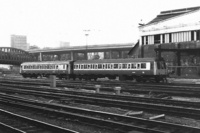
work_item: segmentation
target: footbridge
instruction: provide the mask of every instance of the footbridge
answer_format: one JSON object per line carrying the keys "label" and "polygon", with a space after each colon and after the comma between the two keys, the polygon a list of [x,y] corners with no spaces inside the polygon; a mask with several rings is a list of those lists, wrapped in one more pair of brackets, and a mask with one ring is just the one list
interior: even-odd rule
{"label": "footbridge", "polygon": [[4,64],[19,65],[23,62],[32,61],[36,60],[35,59],[34,56],[33,56],[29,53],[23,50],[15,48],[7,47],[0,47],[0,64]]}

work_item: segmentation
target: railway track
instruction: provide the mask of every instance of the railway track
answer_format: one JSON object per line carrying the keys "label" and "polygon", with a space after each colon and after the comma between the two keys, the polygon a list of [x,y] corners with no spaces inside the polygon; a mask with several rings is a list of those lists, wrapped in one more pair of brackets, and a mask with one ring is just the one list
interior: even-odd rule
{"label": "railway track", "polygon": [[1,98],[0,103],[21,108],[25,108],[29,110],[33,110],[39,112],[44,112],[54,118],[64,119],[68,118],[73,119],[78,119],[78,120],[86,123],[95,124],[101,126],[113,128],[117,132],[124,132],[138,131],[146,133],[146,132],[151,133],[199,133],[200,129],[198,128],[188,126],[169,123],[162,122],[160,121],[150,120],[134,117],[127,116],[116,114],[103,112],[73,107],[67,106],[65,105],[47,103],[36,101],[18,97],[14,97],[6,95],[1,95]]}
{"label": "railway track", "polygon": [[78,133],[78,132],[68,129],[60,127],[53,125],[40,121],[26,117],[20,115],[4,110],[0,109],[0,120],[1,118],[0,126],[0,130],[5,132],[6,133],[56,133]]}
{"label": "railway track", "polygon": [[[174,115],[184,117],[182,116],[187,116],[187,117],[196,119],[200,119],[200,114],[199,103],[197,102],[184,102],[171,100],[144,98],[136,97],[120,96],[104,94],[99,94],[89,93],[70,91],[47,89],[37,88],[33,86],[15,86],[15,88],[1,88],[2,93],[3,92],[10,93],[16,93],[28,95],[33,95],[37,96],[46,97],[50,99],[58,99],[63,101],[67,101],[71,100],[80,103],[98,105],[105,106],[109,106],[127,109],[132,110],[142,110],[150,112],[164,113],[170,115]],[[16,87],[22,88],[24,89],[16,89]],[[30,90],[32,89],[38,89],[36,90]],[[162,100],[162,104],[160,104],[161,102]]]}
{"label": "railway track", "polygon": [[[200,97],[200,92],[199,85],[187,85],[181,86],[183,85],[165,84],[152,84],[148,83],[144,84],[140,84],[131,82],[108,82],[109,83],[103,82],[94,82],[74,81],[58,81],[57,86],[58,87],[80,88],[91,90],[95,90],[94,86],[98,84],[101,85],[101,90],[104,91],[112,92],[113,91],[113,87],[119,86],[123,87],[122,88],[121,92],[135,94],[149,94],[149,92],[153,92],[156,94],[164,93],[169,95],[172,96],[192,97]],[[48,81],[35,81],[37,82],[30,80],[26,81],[16,80],[12,81],[6,80],[2,80],[1,78],[1,83],[13,84],[32,85],[49,86],[49,85]]]}

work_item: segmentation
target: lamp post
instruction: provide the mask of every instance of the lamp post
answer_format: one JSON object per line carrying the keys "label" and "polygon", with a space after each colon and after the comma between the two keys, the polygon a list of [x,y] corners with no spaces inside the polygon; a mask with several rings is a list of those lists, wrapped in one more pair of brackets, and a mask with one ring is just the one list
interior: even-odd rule
{"label": "lamp post", "polygon": [[86,56],[85,57],[87,61],[88,57],[87,59],[87,54],[88,50],[87,52],[88,47],[87,49],[88,45],[88,38],[90,30],[82,30],[85,32],[86,42]]}

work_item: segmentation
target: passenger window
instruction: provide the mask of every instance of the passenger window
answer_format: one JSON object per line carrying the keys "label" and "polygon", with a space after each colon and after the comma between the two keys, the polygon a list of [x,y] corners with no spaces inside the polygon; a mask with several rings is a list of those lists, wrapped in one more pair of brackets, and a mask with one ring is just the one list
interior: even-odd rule
{"label": "passenger window", "polygon": [[131,68],[134,69],[136,69],[136,64],[131,64]]}
{"label": "passenger window", "polygon": [[114,69],[118,69],[118,64],[114,64]]}
{"label": "passenger window", "polygon": [[141,64],[137,64],[137,69],[140,69],[141,67],[140,68]]}
{"label": "passenger window", "polygon": [[132,68],[131,67],[131,64],[128,64],[128,69]]}
{"label": "passenger window", "polygon": [[146,67],[146,63],[141,63],[141,68],[145,69]]}
{"label": "passenger window", "polygon": [[127,69],[127,64],[123,64],[122,67],[123,69]]}
{"label": "passenger window", "polygon": [[110,64],[110,69],[113,69],[114,64]]}
{"label": "passenger window", "polygon": [[82,63],[81,68],[82,69],[84,69],[84,65]]}
{"label": "passenger window", "polygon": [[102,64],[98,64],[98,69],[102,69]]}
{"label": "passenger window", "polygon": [[84,69],[87,69],[87,65],[85,63],[84,65]]}
{"label": "passenger window", "polygon": [[122,64],[121,64],[118,65],[120,70],[122,68]]}
{"label": "passenger window", "polygon": [[91,69],[91,65],[89,64],[90,65],[86,65],[88,66],[87,69]]}
{"label": "passenger window", "polygon": [[109,70],[111,68],[111,64],[106,64],[109,66],[107,66]]}
{"label": "passenger window", "polygon": [[63,65],[63,69],[65,69],[65,65]]}
{"label": "passenger window", "polygon": [[95,69],[98,69],[98,64],[95,64]]}
{"label": "passenger window", "polygon": [[103,64],[105,65],[105,69],[107,69],[107,65],[109,64]]}

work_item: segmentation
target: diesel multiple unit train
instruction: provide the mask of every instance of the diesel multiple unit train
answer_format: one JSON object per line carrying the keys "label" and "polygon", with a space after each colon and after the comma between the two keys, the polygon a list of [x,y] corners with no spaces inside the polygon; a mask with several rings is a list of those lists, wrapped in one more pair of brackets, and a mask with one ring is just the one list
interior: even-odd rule
{"label": "diesel multiple unit train", "polygon": [[70,78],[74,79],[78,78],[87,80],[107,77],[110,79],[116,79],[116,77],[119,77],[119,80],[131,80],[136,79],[136,81],[140,82],[144,82],[148,80],[153,80],[157,82],[159,82],[164,79],[165,79],[167,75],[166,66],[164,60],[160,59],[159,60],[155,58],[131,58],[129,59],[115,59],[93,60],[86,60],[70,61],[72,60],[66,61],[56,61],[34,62],[26,62],[21,64],[20,71],[21,75],[25,78],[29,77],[32,78],[36,78],[39,76],[44,77],[48,77],[51,75],[55,75],[59,78],[61,79],[63,78],[70,79]]}

